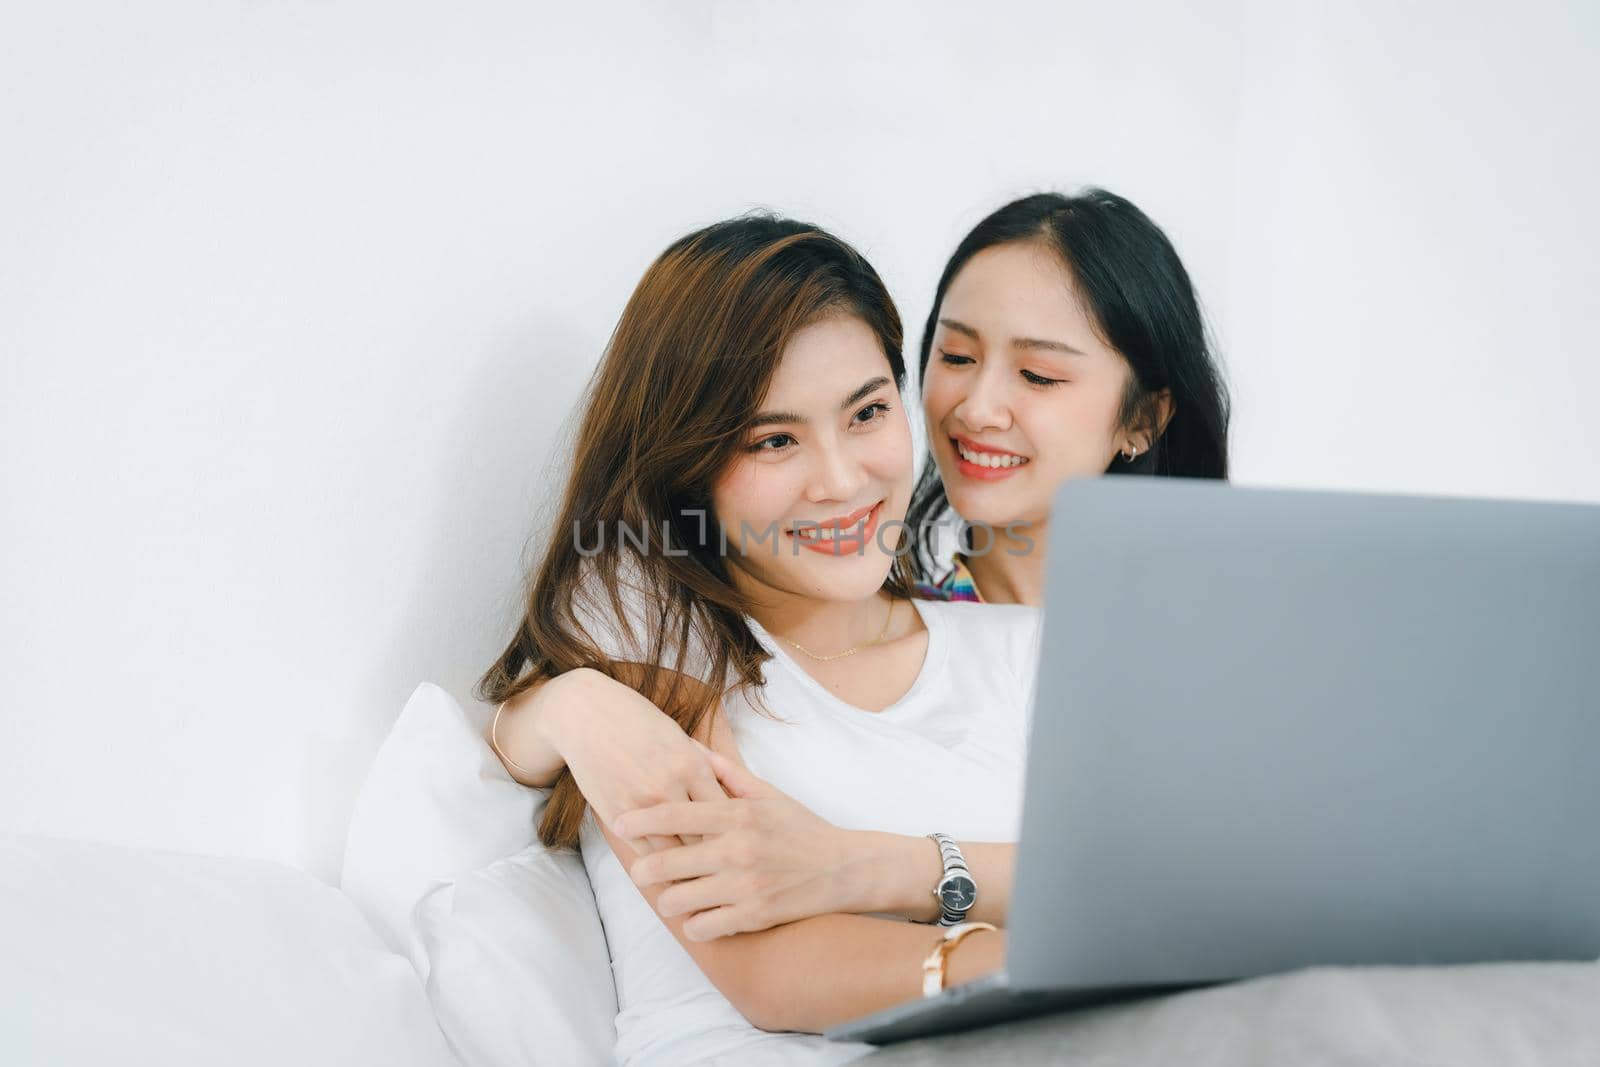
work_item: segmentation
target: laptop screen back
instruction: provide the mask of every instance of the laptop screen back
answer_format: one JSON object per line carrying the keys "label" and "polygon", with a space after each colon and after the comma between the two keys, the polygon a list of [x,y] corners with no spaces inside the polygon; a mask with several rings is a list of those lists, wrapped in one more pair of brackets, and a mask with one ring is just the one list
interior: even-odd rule
{"label": "laptop screen back", "polygon": [[1600,957],[1600,507],[1266,490],[1163,479],[1106,478],[1067,484],[1057,499],[1050,530],[1045,621],[1007,972],[1016,988],[1137,986],[1227,979],[1314,965]]}

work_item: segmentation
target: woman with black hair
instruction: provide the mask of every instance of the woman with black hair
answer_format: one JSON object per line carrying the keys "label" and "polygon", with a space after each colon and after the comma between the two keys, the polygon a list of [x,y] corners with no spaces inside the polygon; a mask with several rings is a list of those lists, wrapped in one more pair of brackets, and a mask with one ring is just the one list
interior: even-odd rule
{"label": "woman with black hair", "polygon": [[[1077,195],[1037,194],[1006,204],[983,220],[960,243],[942,273],[920,345],[919,370],[932,462],[925,465],[909,511],[919,592],[932,598],[1041,605],[1045,532],[1054,493],[1070,478],[1109,474],[1226,478],[1228,397],[1208,345],[1200,311],[1188,274],[1166,234],[1130,201],[1102,189],[1089,189]],[[954,546],[944,537],[952,513],[961,521]]]}

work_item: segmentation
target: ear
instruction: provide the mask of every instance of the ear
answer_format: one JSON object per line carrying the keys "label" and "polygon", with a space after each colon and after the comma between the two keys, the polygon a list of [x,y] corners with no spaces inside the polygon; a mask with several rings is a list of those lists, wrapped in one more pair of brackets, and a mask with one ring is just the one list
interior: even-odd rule
{"label": "ear", "polygon": [[1141,405],[1140,418],[1130,429],[1130,437],[1141,452],[1148,452],[1164,433],[1175,412],[1175,406],[1170,389],[1163,389],[1148,398],[1145,404]]}
{"label": "ear", "polygon": [[1175,412],[1175,406],[1170,389],[1163,389],[1156,395],[1157,415],[1157,428],[1154,436],[1158,439],[1164,434]]}

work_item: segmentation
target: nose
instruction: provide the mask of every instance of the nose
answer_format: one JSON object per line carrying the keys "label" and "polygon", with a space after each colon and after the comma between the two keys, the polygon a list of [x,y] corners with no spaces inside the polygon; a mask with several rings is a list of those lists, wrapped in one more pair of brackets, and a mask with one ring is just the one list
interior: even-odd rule
{"label": "nose", "polygon": [[976,433],[988,430],[1005,430],[1010,428],[1012,420],[1007,384],[1002,379],[1003,370],[998,361],[990,361],[975,374],[968,376],[969,390],[951,412],[966,429]]}
{"label": "nose", "polygon": [[849,441],[834,440],[825,443],[815,452],[816,462],[806,493],[808,501],[818,503],[834,501],[853,502],[867,483],[867,472],[851,450]]}

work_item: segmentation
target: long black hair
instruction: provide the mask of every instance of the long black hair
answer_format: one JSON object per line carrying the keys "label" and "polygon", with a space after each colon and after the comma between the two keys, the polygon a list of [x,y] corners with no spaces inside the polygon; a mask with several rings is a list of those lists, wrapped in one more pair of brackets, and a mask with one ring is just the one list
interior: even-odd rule
{"label": "long black hair", "polygon": [[[1067,268],[1101,337],[1126,360],[1132,371],[1118,418],[1124,427],[1151,416],[1158,393],[1170,389],[1174,412],[1164,431],[1154,436],[1151,447],[1129,463],[1118,453],[1105,473],[1226,479],[1229,396],[1214,359],[1190,278],[1167,235],[1129,200],[1100,188],[1088,188],[1074,196],[1052,193],[1032,195],[1006,204],[981,221],[959,244],[940,277],[920,343],[919,382],[924,382],[940,308],[951,282],[974,255],[988,248],[1013,242],[1032,242],[1051,248]],[[949,504],[937,467],[929,455],[906,517],[915,543],[913,565],[920,579],[935,580],[932,543],[920,534],[942,518]]]}

